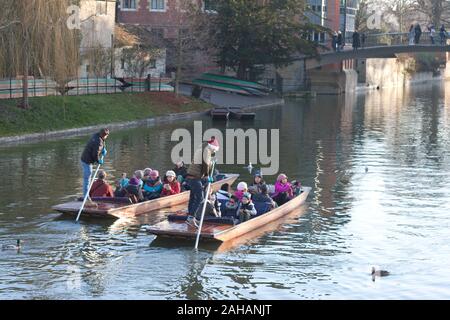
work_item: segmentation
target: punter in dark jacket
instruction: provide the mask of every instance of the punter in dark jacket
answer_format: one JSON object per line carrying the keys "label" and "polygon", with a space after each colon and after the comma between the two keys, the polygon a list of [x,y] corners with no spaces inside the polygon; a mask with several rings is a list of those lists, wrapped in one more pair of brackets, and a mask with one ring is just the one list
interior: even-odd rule
{"label": "punter in dark jacket", "polygon": [[204,201],[202,179],[208,177],[210,184],[213,180],[209,178],[212,172],[212,157],[214,153],[218,152],[219,148],[218,142],[213,136],[211,139],[206,145],[202,144],[201,148],[197,149],[194,154],[193,161],[189,166],[187,171],[186,180],[190,190],[190,195],[188,207],[189,215],[194,216],[199,205]]}
{"label": "punter in dark jacket", "polygon": [[92,165],[96,163],[103,164],[103,158],[107,153],[106,149],[105,142],[109,134],[109,129],[105,128],[93,135],[87,144],[82,154],[81,158],[81,162],[83,170],[83,196],[87,195],[92,172]]}

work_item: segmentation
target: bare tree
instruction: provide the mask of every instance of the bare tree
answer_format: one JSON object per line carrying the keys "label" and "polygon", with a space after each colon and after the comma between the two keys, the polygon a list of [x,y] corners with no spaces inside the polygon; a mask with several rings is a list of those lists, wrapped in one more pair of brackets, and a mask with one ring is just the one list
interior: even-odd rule
{"label": "bare tree", "polygon": [[160,49],[136,45],[136,46],[122,49],[122,58],[124,63],[124,67],[125,71],[128,75],[133,77],[137,75],[140,79],[144,77],[145,73],[160,56],[161,56],[162,52]]}
{"label": "bare tree", "polygon": [[386,17],[393,17],[396,22],[398,26],[398,32],[407,32],[407,27],[411,22],[412,16],[415,11],[414,6],[414,0],[385,0],[382,4],[382,8]]}
{"label": "bare tree", "polygon": [[21,75],[23,84],[23,95],[20,107],[29,108],[28,91],[28,75],[51,76],[60,82],[74,74],[79,64],[79,35],[77,31],[68,29],[66,25],[67,14],[66,10],[73,2],[69,0],[1,0],[0,9],[0,77]]}
{"label": "bare tree", "polygon": [[426,20],[427,23],[431,23],[437,26],[441,24],[450,22],[450,1],[446,0],[414,0],[413,5],[414,3],[414,10],[422,14]]}

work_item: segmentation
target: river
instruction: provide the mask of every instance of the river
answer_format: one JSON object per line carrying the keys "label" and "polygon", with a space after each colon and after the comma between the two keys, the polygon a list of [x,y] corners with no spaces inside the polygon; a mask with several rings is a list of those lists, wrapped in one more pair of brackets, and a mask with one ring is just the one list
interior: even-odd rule
{"label": "river", "polygon": [[[450,299],[450,276],[448,269],[450,250],[450,84],[436,82],[411,87],[386,89],[345,96],[322,96],[310,101],[287,101],[285,106],[258,110],[255,123],[228,122],[227,128],[280,128],[280,150],[281,170],[292,178],[299,178],[303,184],[313,187],[307,204],[279,223],[269,227],[264,232],[218,248],[205,246],[197,254],[188,245],[159,242],[145,232],[145,226],[164,219],[164,212],[137,220],[108,222],[82,220],[79,224],[52,211],[51,206],[74,198],[81,190],[81,170],[78,160],[88,136],[9,147],[0,147],[0,245],[13,244],[20,238],[24,243],[20,253],[9,250],[0,251],[0,299]],[[152,167],[163,171],[170,168],[171,134],[174,129],[184,127],[193,130],[192,120],[174,124],[112,132],[108,141],[109,152],[105,165],[111,179],[139,168]],[[240,173],[243,180],[250,180],[250,174],[240,165],[222,165],[219,170]],[[391,275],[373,281],[370,272],[372,265],[390,271]],[[204,117],[203,127],[225,128]],[[271,183],[275,177],[265,177]]]}

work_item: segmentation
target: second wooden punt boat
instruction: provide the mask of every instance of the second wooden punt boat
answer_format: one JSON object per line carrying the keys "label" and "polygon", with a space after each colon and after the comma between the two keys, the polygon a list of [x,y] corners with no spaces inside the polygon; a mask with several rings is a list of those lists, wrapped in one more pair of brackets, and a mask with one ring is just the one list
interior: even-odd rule
{"label": "second wooden punt boat", "polygon": [[211,116],[213,120],[228,120],[230,113],[228,109],[224,108],[215,108],[210,111]]}
{"label": "second wooden punt boat", "polygon": [[[201,240],[217,241],[224,242],[241,236],[264,226],[271,222],[275,221],[288,214],[300,206],[305,203],[307,197],[312,188],[303,186],[302,192],[296,197],[283,205],[264,214],[258,216],[245,222],[235,225],[218,223],[204,222],[201,233]],[[194,240],[196,238],[198,229],[185,221],[171,221],[167,220],[147,228],[147,232],[159,236],[173,238],[182,238]]]}
{"label": "second wooden punt boat", "polygon": [[[83,208],[81,217],[98,218],[107,218],[111,219],[128,218],[133,217],[148,213],[152,211],[175,206],[188,202],[189,198],[189,190],[178,194],[134,204],[111,201],[111,199],[104,201],[94,201],[95,205]],[[73,201],[54,206],[51,208],[59,212],[76,216],[82,204],[82,201]],[[231,186],[239,176],[239,174],[225,174],[224,179],[213,183],[211,188],[215,191],[219,190],[223,184],[227,183]]]}
{"label": "second wooden punt boat", "polygon": [[240,107],[228,107],[228,110],[230,114],[230,117],[235,119],[242,120],[254,120],[256,115],[254,112],[248,112],[242,111],[242,108]]}

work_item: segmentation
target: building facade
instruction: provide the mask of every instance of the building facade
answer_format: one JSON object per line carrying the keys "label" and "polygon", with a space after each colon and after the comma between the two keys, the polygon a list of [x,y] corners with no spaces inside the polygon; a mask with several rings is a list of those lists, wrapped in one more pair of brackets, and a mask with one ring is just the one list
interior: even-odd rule
{"label": "building facade", "polygon": [[[166,69],[168,76],[177,70],[177,46],[176,44],[179,33],[187,31],[187,22],[185,13],[189,5],[196,5],[200,6],[207,12],[214,10],[214,0],[119,0],[117,19],[118,23],[125,25],[138,25],[145,28],[156,36],[166,40],[166,52],[167,56]],[[183,65],[184,69],[184,73],[186,77],[194,76],[200,73],[217,69],[212,57],[200,52],[189,52],[189,65]]]}

